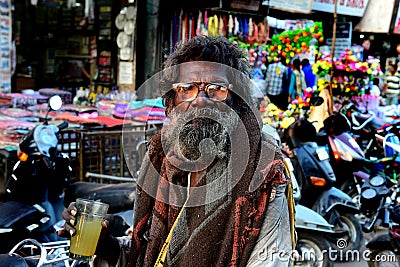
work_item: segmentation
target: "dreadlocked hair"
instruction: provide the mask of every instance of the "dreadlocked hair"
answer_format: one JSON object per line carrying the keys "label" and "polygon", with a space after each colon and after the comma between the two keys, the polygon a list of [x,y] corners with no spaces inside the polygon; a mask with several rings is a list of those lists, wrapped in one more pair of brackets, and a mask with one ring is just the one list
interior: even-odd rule
{"label": "dreadlocked hair", "polygon": [[[181,43],[176,46],[175,51],[164,63],[164,71],[162,80],[160,84],[162,91],[166,92],[163,96],[163,102],[166,107],[166,114],[168,115],[172,109],[175,93],[171,88],[173,83],[176,82],[179,72],[177,65],[187,62],[198,61],[208,61],[218,63],[229,66],[228,71],[233,73],[227,75],[235,81],[230,81],[233,85],[235,89],[233,93],[233,109],[240,114],[243,111],[248,109],[248,105],[253,102],[250,95],[250,87],[249,80],[252,76],[251,68],[245,56],[244,51],[240,49],[237,45],[231,43],[223,36],[212,37],[200,35],[189,40],[185,43]],[[240,96],[236,93],[240,91]]]}

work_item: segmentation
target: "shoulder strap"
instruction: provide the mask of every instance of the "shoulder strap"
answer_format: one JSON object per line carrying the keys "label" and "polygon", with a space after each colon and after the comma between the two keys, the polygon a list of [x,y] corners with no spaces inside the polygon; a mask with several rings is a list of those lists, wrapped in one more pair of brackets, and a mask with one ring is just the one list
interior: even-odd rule
{"label": "shoulder strap", "polygon": [[[292,243],[292,250],[294,251],[296,246],[297,240],[297,234],[295,228],[295,203],[293,195],[293,187],[291,182],[287,185],[286,192],[286,196],[288,207],[289,214],[290,228],[290,232]],[[284,160],[285,171],[288,177],[292,178],[286,162]],[[293,266],[294,262],[292,262]]]}
{"label": "shoulder strap", "polygon": [[179,219],[187,203],[188,199],[189,198],[187,198],[178,215],[174,222],[166,239],[160,252],[158,256],[155,264],[154,267],[163,267],[165,262],[166,257],[169,246],[172,236],[173,231],[176,226]]}
{"label": "shoulder strap", "polygon": [[295,204],[293,196],[293,188],[291,183],[289,183],[287,188],[286,191],[286,196],[288,204],[289,215],[290,223],[290,230],[292,242],[292,248],[295,249],[297,238],[295,228]]}

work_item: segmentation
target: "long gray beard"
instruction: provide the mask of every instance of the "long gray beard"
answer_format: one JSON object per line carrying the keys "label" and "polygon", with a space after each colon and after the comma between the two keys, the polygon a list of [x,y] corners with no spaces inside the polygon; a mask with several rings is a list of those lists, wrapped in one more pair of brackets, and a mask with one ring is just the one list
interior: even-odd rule
{"label": "long gray beard", "polygon": [[192,109],[180,114],[173,112],[170,115],[170,125],[175,129],[164,131],[164,137],[168,140],[178,145],[175,149],[179,149],[183,156],[188,160],[193,161],[197,160],[201,157],[205,159],[212,157],[219,159],[227,157],[230,149],[230,137],[238,121],[238,115],[232,110],[227,112],[223,112],[215,108],[205,107]]}

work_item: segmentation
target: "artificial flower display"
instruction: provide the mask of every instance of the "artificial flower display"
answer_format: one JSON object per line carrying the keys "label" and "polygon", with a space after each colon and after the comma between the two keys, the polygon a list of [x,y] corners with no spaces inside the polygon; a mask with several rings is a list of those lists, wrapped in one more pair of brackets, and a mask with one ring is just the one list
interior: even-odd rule
{"label": "artificial flower display", "polygon": [[[379,60],[369,56],[365,62],[361,62],[353,53],[350,49],[346,49],[341,55],[339,59],[335,60],[333,75],[332,90],[333,95],[347,96],[350,97],[364,94],[364,90],[373,77],[381,73]],[[313,66],[313,71],[318,77],[317,87],[321,90],[329,81],[327,75],[331,73],[332,65],[332,61],[329,59],[330,57],[326,55],[317,60]]]}
{"label": "artificial flower display", "polygon": [[277,61],[279,56],[285,57],[288,62],[297,54],[310,52],[310,46],[314,45],[317,52],[318,43],[324,41],[322,26],[322,22],[315,22],[312,27],[307,27],[304,29],[288,30],[281,33],[273,35],[271,39],[271,43],[267,46],[267,50],[269,54],[268,59],[269,62],[273,61]]}
{"label": "artificial flower display", "polygon": [[290,125],[295,122],[296,118],[292,116],[292,112],[289,110],[283,111],[277,107],[277,106],[272,103],[269,103],[265,109],[261,111],[263,123],[266,124],[270,125],[277,129],[285,129]]}

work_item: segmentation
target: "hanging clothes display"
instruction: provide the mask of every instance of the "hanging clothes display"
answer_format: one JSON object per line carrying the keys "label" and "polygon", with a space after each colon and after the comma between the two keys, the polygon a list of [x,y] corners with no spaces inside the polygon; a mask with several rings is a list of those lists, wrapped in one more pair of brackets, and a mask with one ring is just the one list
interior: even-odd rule
{"label": "hanging clothes display", "polygon": [[233,33],[234,23],[232,15],[230,13],[228,23],[228,36],[226,37],[231,37]]}
{"label": "hanging clothes display", "polygon": [[205,10],[187,11],[181,10],[174,13],[171,21],[169,39],[171,51],[169,52],[173,52],[173,48],[179,43],[183,43],[197,35],[216,36],[224,36],[228,38],[237,36],[239,40],[250,44],[257,43],[263,44],[268,40],[264,23],[264,17],[248,17],[250,16],[227,11],[213,11]]}
{"label": "hanging clothes display", "polygon": [[202,25],[201,33],[202,35],[206,35],[207,37],[208,33],[208,18],[207,11],[204,12],[204,17]]}
{"label": "hanging clothes display", "polygon": [[218,18],[216,14],[208,19],[208,30],[209,36],[217,36],[218,34]]}

